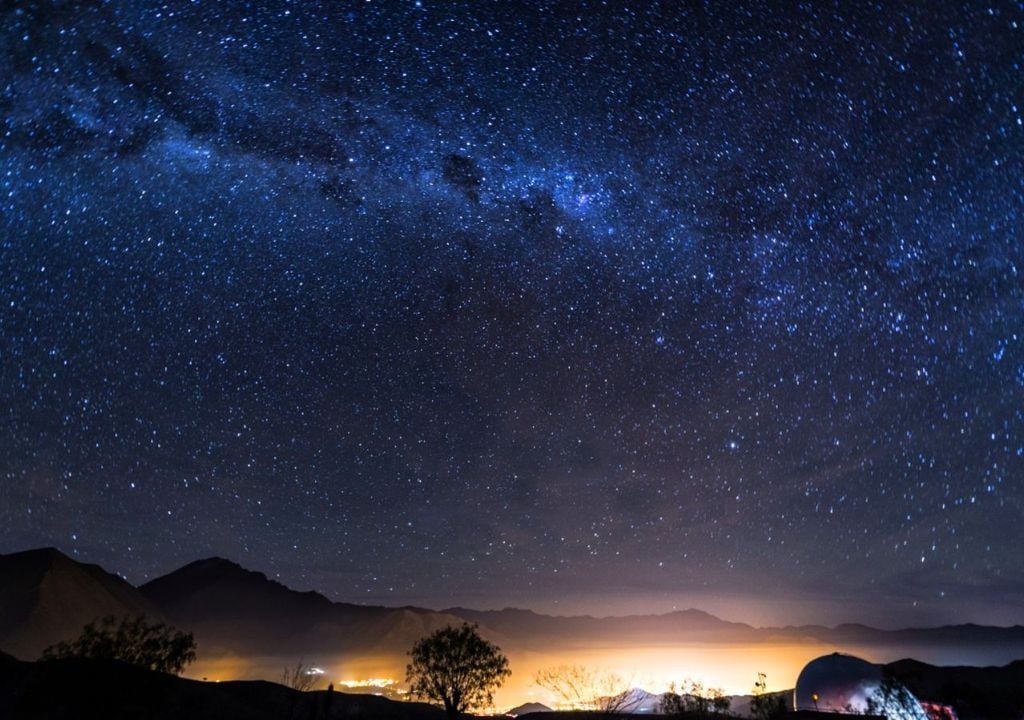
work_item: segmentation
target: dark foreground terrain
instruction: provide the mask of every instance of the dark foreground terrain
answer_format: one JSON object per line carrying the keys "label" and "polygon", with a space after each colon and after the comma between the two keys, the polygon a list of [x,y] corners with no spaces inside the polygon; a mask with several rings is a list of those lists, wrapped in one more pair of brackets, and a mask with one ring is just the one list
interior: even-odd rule
{"label": "dark foreground terrain", "polygon": [[1024,660],[1018,660],[1001,667],[974,667],[934,666],[914,660],[906,659],[887,665],[888,670],[919,698],[950,705],[956,709],[960,720],[1018,720],[1024,717]]}
{"label": "dark foreground terrain", "polygon": [[101,718],[105,720],[166,720],[326,720],[330,719],[443,720],[445,714],[439,709],[422,703],[396,702],[374,696],[321,691],[301,693],[278,684],[261,681],[204,682],[185,679],[113,661],[70,659],[28,663],[0,653],[0,718],[34,720]]}
{"label": "dark foreground terrain", "polygon": [[[445,720],[443,710],[423,703],[398,702],[371,695],[319,691],[302,693],[273,682],[259,681],[202,682],[156,672],[115,661],[75,659],[23,662],[0,652],[0,719],[51,720],[101,718],[105,720],[149,719],[236,720]],[[1002,667],[937,667],[906,659],[887,667],[919,697],[952,705],[957,709],[961,720],[1018,720],[1024,716],[1024,659]],[[578,713],[536,713],[520,717],[533,720],[579,719]]]}

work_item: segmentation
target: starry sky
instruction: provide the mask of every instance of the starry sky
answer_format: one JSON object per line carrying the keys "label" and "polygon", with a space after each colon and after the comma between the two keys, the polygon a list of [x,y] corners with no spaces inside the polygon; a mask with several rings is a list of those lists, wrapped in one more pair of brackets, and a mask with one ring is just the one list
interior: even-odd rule
{"label": "starry sky", "polygon": [[51,544],[140,583],[199,557],[220,555],[339,600],[387,604],[521,606],[552,612],[651,612],[693,606],[751,622],[1024,622],[1024,227],[1024,5],[1017,3],[409,2],[115,1],[8,3],[0,30],[0,553]]}

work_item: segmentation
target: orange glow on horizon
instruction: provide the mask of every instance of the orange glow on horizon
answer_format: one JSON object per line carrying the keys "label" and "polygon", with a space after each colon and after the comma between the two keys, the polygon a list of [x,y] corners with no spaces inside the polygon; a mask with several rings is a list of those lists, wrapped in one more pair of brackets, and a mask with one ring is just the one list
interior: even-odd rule
{"label": "orange glow on horizon", "polygon": [[[604,673],[614,673],[624,680],[623,690],[636,687],[658,694],[687,680],[699,681],[709,688],[720,688],[727,694],[751,694],[758,672],[766,672],[769,691],[793,688],[797,674],[809,660],[837,649],[816,643],[801,644],[736,646],[626,646],[577,648],[556,652],[507,651],[513,674],[495,694],[495,710],[503,711],[527,702],[539,702],[557,709],[559,699],[533,682],[537,671],[559,665],[576,664]],[[325,670],[326,676],[346,678],[335,682],[336,689],[343,692],[372,687],[386,688],[397,695],[404,692],[403,682],[406,658],[396,655],[373,657],[316,657],[316,664]],[[272,657],[227,657],[208,660],[202,657],[188,669],[187,677],[210,680],[247,679],[280,680],[284,668],[295,663],[295,659]],[[326,679],[316,687],[326,688]]]}
{"label": "orange glow on horizon", "polygon": [[[623,690],[638,687],[655,694],[665,692],[673,682],[678,686],[690,680],[702,683],[705,688],[718,688],[728,695],[751,695],[758,672],[765,672],[768,691],[792,689],[800,672],[810,660],[834,652],[854,654],[871,662],[888,662],[905,657],[913,657],[935,664],[967,664],[994,660],[990,654],[974,656],[960,647],[842,647],[810,641],[745,645],[705,644],[646,646],[625,644],[599,647],[574,647],[545,652],[505,649],[513,674],[496,693],[494,710],[502,712],[527,702],[538,702],[557,709],[558,698],[534,682],[537,671],[564,665],[581,665],[600,674],[613,673],[625,680]],[[315,689],[326,689],[329,678],[344,678],[335,682],[336,691],[353,692],[372,685],[384,689],[389,697],[404,696],[406,658],[403,653],[375,656],[307,655],[304,660],[314,663],[326,673]],[[261,679],[279,683],[285,667],[294,667],[299,657],[237,656],[206,659],[201,652],[199,660],[188,668],[186,677],[211,681]]]}

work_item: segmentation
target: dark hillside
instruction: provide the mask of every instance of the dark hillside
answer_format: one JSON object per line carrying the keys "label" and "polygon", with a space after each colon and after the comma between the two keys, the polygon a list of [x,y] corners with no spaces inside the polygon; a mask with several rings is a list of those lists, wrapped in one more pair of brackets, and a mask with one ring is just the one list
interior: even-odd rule
{"label": "dark hillside", "polygon": [[951,705],[957,710],[960,720],[1018,720],[1024,716],[1024,660],[1019,660],[1002,667],[976,667],[934,666],[914,660],[908,659],[888,664],[887,668],[919,698]]}
{"label": "dark hillside", "polygon": [[295,591],[259,572],[249,570],[223,558],[210,558],[194,562],[140,587],[140,592],[177,625],[194,632],[202,654],[215,654],[225,650],[240,654],[302,654],[311,652],[352,653],[392,652],[403,653],[419,638],[444,625],[461,622],[457,617],[419,608],[393,608],[336,603],[317,593]]}
{"label": "dark hillside", "polygon": [[348,720],[371,718],[385,720],[443,720],[443,710],[425,704],[396,702],[375,696],[319,692],[300,693],[277,684],[260,681],[241,681],[217,683],[188,680],[113,661],[63,660],[29,663],[0,654],[0,716],[6,720],[51,720],[71,718],[102,718],[106,720],[177,720],[183,718],[194,720]]}
{"label": "dark hillside", "polygon": [[163,620],[161,612],[134,587],[120,577],[107,572],[98,565],[81,563],[52,548],[42,548],[0,556],[0,649],[23,659],[37,659],[44,648],[56,642],[76,638],[87,623],[107,615],[122,616],[146,615],[155,620]]}

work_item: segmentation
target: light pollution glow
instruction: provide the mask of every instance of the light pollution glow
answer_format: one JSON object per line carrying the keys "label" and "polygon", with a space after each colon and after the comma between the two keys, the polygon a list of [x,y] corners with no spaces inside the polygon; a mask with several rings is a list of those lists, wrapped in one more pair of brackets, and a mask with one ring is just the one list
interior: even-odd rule
{"label": "light pollution glow", "polygon": [[[842,647],[813,642],[777,644],[724,645],[577,647],[557,651],[535,652],[516,650],[507,651],[513,674],[495,695],[495,710],[503,711],[527,702],[539,702],[552,707],[558,706],[558,697],[534,684],[536,671],[561,665],[581,665],[601,673],[613,673],[621,677],[628,687],[640,687],[652,693],[665,692],[673,682],[678,685],[687,680],[701,681],[708,688],[719,688],[729,695],[750,694],[758,672],[767,673],[768,690],[774,691],[792,688],[800,671],[806,663],[818,656],[838,651],[852,653],[874,662],[888,662],[908,656],[938,664],[986,664],[1010,662],[1012,651],[978,647],[974,652],[951,646]],[[406,657],[400,656],[337,656],[306,658],[327,671],[320,686],[333,682],[336,687],[353,690],[375,686],[400,695],[399,688],[387,684],[391,678],[404,678]],[[188,677],[211,680],[252,679],[280,680],[284,668],[295,664],[301,658],[283,657],[230,657],[206,659],[202,657],[187,672]]]}
{"label": "light pollution glow", "polygon": [[362,688],[387,688],[397,683],[397,680],[390,678],[369,678],[362,680],[341,680],[337,683],[343,687],[351,689]]}

